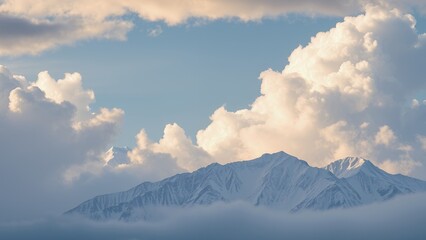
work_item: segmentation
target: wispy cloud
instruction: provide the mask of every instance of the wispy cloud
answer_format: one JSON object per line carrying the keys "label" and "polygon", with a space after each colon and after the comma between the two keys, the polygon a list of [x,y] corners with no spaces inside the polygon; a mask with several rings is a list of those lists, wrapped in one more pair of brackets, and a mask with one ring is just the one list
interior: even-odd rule
{"label": "wispy cloud", "polygon": [[161,26],[159,25],[158,25],[154,28],[152,28],[148,29],[148,36],[152,37],[156,37],[163,33],[163,30]]}
{"label": "wispy cloud", "polygon": [[118,40],[125,40],[127,32],[133,27],[133,23],[122,20],[108,20],[100,21],[88,18],[72,17],[66,17],[62,18],[58,17],[49,18],[29,17],[25,15],[16,15],[12,13],[2,13],[0,10],[0,55],[8,55],[13,56],[25,54],[30,54],[34,55],[49,49],[55,48],[62,45],[69,45],[79,40],[100,38]]}
{"label": "wispy cloud", "polygon": [[[36,54],[49,49],[63,45],[71,44],[76,41],[95,38],[124,40],[128,31],[132,29],[133,23],[125,19],[125,14],[136,13],[142,20],[155,22],[162,21],[169,25],[183,24],[190,19],[194,19],[212,21],[220,19],[238,19],[242,21],[255,21],[267,18],[272,18],[291,13],[299,13],[314,16],[322,15],[333,16],[343,16],[356,14],[362,12],[367,4],[393,5],[399,7],[409,7],[414,6],[424,9],[426,4],[423,0],[386,1],[380,0],[353,0],[349,1],[331,0],[305,0],[295,1],[291,0],[279,1],[272,0],[262,1],[251,1],[241,0],[227,1],[223,0],[193,1],[189,0],[179,1],[179,4],[172,0],[155,1],[151,0],[94,1],[74,0],[65,2],[61,1],[4,0],[0,4],[0,55],[11,55]],[[156,35],[162,31],[156,30],[151,34]]]}

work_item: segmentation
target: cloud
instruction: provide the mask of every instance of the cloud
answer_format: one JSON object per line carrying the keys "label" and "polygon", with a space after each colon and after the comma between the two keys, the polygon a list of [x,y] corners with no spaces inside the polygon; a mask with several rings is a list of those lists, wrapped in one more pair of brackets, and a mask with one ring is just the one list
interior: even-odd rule
{"label": "cloud", "polygon": [[209,0],[202,2],[196,2],[185,0],[177,4],[169,0],[156,1],[144,0],[140,1],[132,0],[125,0],[118,3],[114,1],[96,1],[86,4],[80,0],[69,1],[66,3],[59,3],[55,1],[46,1],[42,3],[36,3],[32,1],[24,0],[5,0],[0,7],[0,11],[20,14],[25,12],[31,16],[79,16],[90,17],[96,19],[104,19],[113,16],[122,16],[129,12],[133,12],[138,14],[140,18],[150,21],[163,21],[171,25],[179,24],[184,22],[191,18],[200,18],[212,20],[227,18],[238,18],[245,21],[261,19],[265,17],[272,17],[295,12],[313,14],[336,15],[341,16],[358,11],[362,8],[361,1],[353,0],[343,3],[337,0],[320,1],[304,0],[296,2],[294,1],[250,1],[237,0],[232,2],[222,0],[216,1]]}
{"label": "cloud", "polygon": [[190,170],[194,170],[204,166],[212,162],[210,156],[205,151],[198,147],[193,145],[192,141],[186,136],[184,130],[176,124],[168,124],[165,128],[163,137],[156,143],[149,139],[144,129],[141,130],[136,137],[136,147],[127,151],[127,156],[123,156],[123,163],[118,165],[106,163],[105,159],[101,159],[95,162],[86,163],[70,168],[67,172],[67,178],[68,182],[72,183],[79,180],[82,175],[87,174],[92,174],[102,176],[96,181],[102,181],[102,179],[108,178],[112,175],[119,177],[132,176],[139,181],[146,180],[158,180],[182,172]]}
{"label": "cloud", "polygon": [[422,136],[426,135],[426,127],[418,122],[426,117],[426,107],[423,103],[411,108],[412,99],[426,89],[424,78],[426,73],[421,64],[426,61],[426,46],[423,34],[417,34],[414,17],[402,10],[383,5],[368,5],[364,14],[353,17],[347,17],[327,32],[321,32],[312,38],[309,44],[296,48],[289,57],[289,63],[282,71],[266,70],[260,74],[261,84],[261,95],[252,103],[250,108],[237,110],[233,112],[221,107],[210,116],[211,122],[205,129],[198,130],[194,144],[186,137],[184,131],[176,124],[166,125],[164,137],[157,143],[152,143],[144,132],[140,145],[131,151],[131,159],[145,158],[139,153],[139,149],[149,149],[155,153],[170,154],[181,168],[191,171],[208,162],[217,162],[224,163],[244,159],[252,159],[266,152],[284,151],[308,161],[312,166],[322,166],[334,160],[348,156],[360,156],[372,160],[377,164],[392,172],[400,172],[424,178],[426,173],[423,166],[424,146]]}
{"label": "cloud", "polygon": [[391,128],[388,127],[390,126],[385,125],[381,127],[380,128],[375,137],[375,143],[378,144],[382,144],[387,146],[392,142],[396,140],[394,133]]}
{"label": "cloud", "polygon": [[82,86],[82,76],[78,73],[66,73],[64,79],[56,80],[51,77],[47,71],[45,71],[38,74],[38,79],[33,85],[37,87],[41,90],[46,94],[46,98],[50,99],[59,104],[65,101],[69,102],[75,106],[77,111],[76,115],[77,119],[87,119],[90,112],[89,105],[94,101],[95,97],[93,90],[84,90]]}
{"label": "cloud", "polygon": [[105,151],[110,147],[119,127],[125,111],[115,108],[101,108],[95,111],[90,108],[95,99],[94,91],[83,88],[82,76],[78,73],[66,73],[62,79],[55,80],[46,71],[40,73],[35,81],[28,81],[22,76],[13,75],[6,67],[0,65],[0,150],[2,157],[0,164],[0,188],[3,193],[0,208],[0,220],[19,220],[59,213],[83,200],[108,191],[117,191],[131,187],[145,180],[155,181],[185,170],[178,165],[199,167],[209,161],[191,157],[203,151],[193,145],[190,139],[186,137],[184,131],[177,125],[171,125],[166,128],[163,140],[155,144],[144,138],[142,133],[138,136],[137,158],[129,158],[129,162],[115,166],[108,165],[105,161]]}
{"label": "cloud", "polygon": [[63,45],[69,45],[79,40],[101,38],[119,40],[125,40],[127,32],[132,28],[133,24],[125,20],[115,19],[110,20],[106,19],[101,21],[94,19],[79,17],[56,16],[34,17],[28,15],[24,13],[18,13],[1,11],[3,5],[0,5],[0,55],[8,55],[13,56],[25,54],[37,54],[43,51]]}
{"label": "cloud", "polygon": [[413,160],[409,158],[407,159],[403,159],[395,161],[396,160],[386,160],[384,161],[380,164],[380,168],[390,173],[395,174],[401,173],[406,175],[410,173],[413,169],[417,167],[421,167],[422,165],[421,163],[417,161],[413,161]]}
{"label": "cloud", "polygon": [[[292,13],[299,13],[312,16],[322,15],[331,16],[343,16],[357,14],[363,11],[366,5],[371,4],[391,5],[400,8],[416,8],[426,10],[426,4],[421,0],[406,0],[402,1],[396,0],[387,1],[381,0],[352,0],[348,1],[330,0],[302,0],[296,1],[292,0],[278,1],[273,0],[259,1],[234,0],[234,1],[219,0],[195,1],[187,0],[176,2],[172,0],[153,1],[149,0],[123,0],[118,2],[113,0],[93,1],[74,0],[65,2],[59,1],[4,0],[0,4],[0,55],[10,55],[37,54],[43,51],[63,45],[69,45],[76,41],[88,39],[113,39],[124,40],[128,32],[132,29],[133,24],[126,15],[135,14],[145,21],[154,22],[162,21],[171,26],[186,23],[194,19],[211,21],[223,19],[237,19],[243,21],[256,21],[266,18],[273,18]],[[163,31],[158,26],[148,31],[150,36],[156,36]]]}
{"label": "cloud", "polygon": [[421,145],[421,148],[426,151],[426,136],[418,136],[418,139]]}
{"label": "cloud", "polygon": [[159,25],[158,25],[154,28],[148,29],[148,36],[153,37],[158,37],[161,33],[162,35],[163,30],[161,26]]}
{"label": "cloud", "polygon": [[[67,169],[74,165],[98,161],[98,155],[102,153],[107,149],[116,133],[124,113],[121,109],[111,109],[101,108],[98,112],[91,111],[89,105],[94,99],[93,91],[83,89],[79,73],[67,74],[62,80],[56,81],[46,72],[42,72],[34,82],[27,81],[24,77],[13,75],[5,66],[0,66],[0,151],[2,155],[0,163],[0,188],[3,193],[0,208],[2,214],[1,218],[10,219],[62,211],[64,207],[82,197],[73,190],[64,188],[64,175]],[[60,195],[68,197],[63,199]]]}
{"label": "cloud", "polygon": [[415,195],[400,197],[382,204],[377,204],[351,209],[342,209],[324,212],[307,212],[296,214],[290,214],[275,210],[251,206],[244,203],[220,204],[182,210],[178,209],[167,209],[163,213],[165,217],[152,222],[135,222],[131,223],[121,222],[92,222],[83,219],[60,217],[39,220],[30,222],[12,223],[0,223],[0,239],[91,239],[95,238],[104,239],[201,239],[261,239],[320,239],[423,239],[426,231],[423,225],[426,220],[425,195]]}
{"label": "cloud", "polygon": [[[304,0],[302,4],[285,1],[281,3],[274,1],[259,2],[253,1],[207,1],[200,2],[182,1],[177,4],[173,1],[153,1],[149,0],[139,1],[134,0],[114,1],[90,1],[74,0],[65,2],[51,1],[38,2],[29,0],[5,0],[0,3],[0,55],[16,56],[26,54],[38,54],[49,49],[64,45],[69,45],[77,41],[92,39],[102,39],[125,40],[128,32],[133,28],[133,24],[125,15],[136,14],[142,19],[152,22],[161,21],[171,25],[181,24],[192,18],[198,18],[212,20],[227,18],[237,18],[245,21],[258,20],[264,17],[271,17],[293,12],[303,12],[338,15],[349,12],[352,6],[357,5],[356,1],[342,4],[341,1],[333,0],[333,4],[327,5],[310,0]],[[155,37],[162,33],[162,28],[158,25],[154,28],[148,30],[149,36]]]}

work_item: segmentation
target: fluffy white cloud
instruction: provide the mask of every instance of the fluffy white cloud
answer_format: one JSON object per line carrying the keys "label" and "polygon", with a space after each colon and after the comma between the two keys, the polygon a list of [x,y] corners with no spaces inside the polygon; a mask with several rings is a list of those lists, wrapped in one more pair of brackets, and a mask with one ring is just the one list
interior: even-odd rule
{"label": "fluffy white cloud", "polygon": [[391,143],[396,140],[394,133],[390,127],[386,125],[385,125],[381,127],[380,128],[375,137],[375,143],[378,144],[382,144],[387,146]]}
{"label": "fluffy white cloud", "polygon": [[[163,137],[157,142],[151,141],[143,128],[136,136],[136,146],[132,149],[125,148],[119,149],[110,149],[108,154],[100,154],[100,158],[94,161],[87,161],[73,166],[67,169],[64,176],[67,183],[77,186],[89,182],[105,185],[105,182],[112,178],[122,183],[129,183],[136,184],[142,181],[151,180],[149,181],[158,180],[181,172],[194,170],[204,166],[214,161],[208,153],[199,147],[194,145],[191,140],[187,137],[183,129],[176,124],[170,124],[165,127]],[[129,179],[134,181],[130,183]],[[110,158],[114,158],[112,162]],[[111,155],[118,154],[115,156]]]}
{"label": "fluffy white cloud", "polygon": [[[48,0],[43,1],[21,0],[5,0],[0,3],[0,55],[36,54],[43,51],[60,45],[71,44],[76,41],[84,39],[101,38],[123,40],[134,24],[125,16],[129,14],[136,14],[142,19],[149,21],[162,21],[170,25],[182,24],[192,19],[210,20],[225,19],[238,19],[244,21],[254,21],[284,15],[290,13],[300,13],[310,15],[321,15],[344,16],[361,12],[368,3],[381,4],[409,8],[414,6],[419,9],[426,9],[426,3],[421,0],[352,0],[348,1],[332,0],[286,0],[282,1],[270,0],[259,1],[253,0],[235,0],[231,1],[223,0],[208,0],[202,1],[182,0],[178,2],[171,0],[99,0],[95,1],[73,0],[66,1]],[[161,33],[161,28],[157,28],[149,33],[154,36]],[[366,47],[374,47],[374,42],[366,43]]]}
{"label": "fluffy white cloud", "polygon": [[[348,17],[328,32],[317,34],[307,46],[297,48],[289,58],[289,63],[281,74],[270,70],[261,74],[263,96],[259,97],[245,115],[263,115],[263,129],[257,125],[259,135],[264,135],[264,129],[271,133],[264,142],[279,142],[281,148],[308,160],[313,164],[349,155],[359,155],[379,161],[384,157],[381,153],[392,152],[397,159],[399,154],[394,153],[395,149],[390,149],[374,146],[373,141],[389,147],[391,142],[399,138],[398,133],[402,138],[398,144],[415,145],[415,135],[406,131],[407,125],[418,123],[421,116],[410,118],[403,115],[408,111],[414,111],[409,114],[422,114],[422,109],[412,110],[406,107],[413,94],[425,87],[422,77],[426,73],[418,64],[425,60],[425,45],[419,45],[419,37],[414,28],[415,22],[412,16],[398,10],[375,6],[368,6],[365,14],[355,17]],[[240,142],[243,146],[252,141],[259,141],[255,134],[252,138],[242,138]],[[242,133],[253,127],[253,124],[248,127],[238,128],[238,132]],[[417,131],[426,131],[420,125]],[[267,151],[277,150],[270,147]],[[363,123],[365,128],[359,128]]]}
{"label": "fluffy white cloud", "polygon": [[[24,77],[11,74],[4,66],[0,66],[0,151],[2,155],[0,163],[0,188],[3,193],[0,208],[3,218],[20,218],[21,214],[30,215],[39,213],[48,214],[50,209],[57,212],[62,210],[64,204],[55,201],[61,194],[67,195],[71,199],[78,197],[71,192],[64,192],[63,184],[65,171],[72,166],[92,162],[97,162],[98,156],[107,149],[115,135],[123,114],[121,109],[102,109],[98,112],[89,111],[89,105],[94,99],[93,91],[82,89],[80,74],[66,74],[64,79],[57,81],[53,80],[46,72],[41,73],[38,80],[34,82],[27,81]],[[45,202],[46,196],[54,200]],[[49,209],[45,206],[50,204]]]}
{"label": "fluffy white cloud", "polygon": [[38,74],[38,79],[33,85],[37,87],[41,90],[46,94],[46,98],[48,98],[59,104],[65,101],[69,102],[75,106],[77,110],[77,119],[86,119],[90,109],[89,105],[94,101],[95,96],[93,90],[84,90],[82,86],[82,79],[80,73],[66,73],[64,79],[57,80],[57,81],[50,76],[47,71]]}
{"label": "fluffy white cloud", "polygon": [[[170,124],[165,127],[163,137],[157,142],[151,141],[143,128],[136,136],[136,146],[132,149],[124,148],[115,150],[111,149],[105,154],[100,154],[98,159],[73,165],[67,169],[64,176],[67,184],[71,184],[76,186],[90,182],[105,185],[105,182],[112,178],[121,183],[129,183],[136,184],[142,181],[151,180],[160,180],[178,173],[195,170],[215,161],[205,150],[193,144],[191,140],[187,137],[183,129],[178,124]],[[112,162],[110,158],[114,158]],[[111,155],[118,154],[115,156]]]}
{"label": "fluffy white cloud", "polygon": [[[236,160],[255,158],[265,152],[273,152],[282,150],[306,160],[314,166],[321,166],[333,160],[351,155],[361,156],[370,159],[391,172],[411,173],[419,177],[425,176],[424,168],[420,168],[424,151],[424,139],[417,135],[426,135],[426,126],[419,124],[426,116],[426,106],[422,104],[411,107],[414,96],[426,88],[424,77],[426,73],[422,65],[426,60],[426,50],[424,35],[417,33],[414,17],[398,9],[382,5],[367,5],[365,13],[355,17],[347,17],[327,32],[318,33],[307,46],[300,46],[289,56],[289,63],[282,72],[267,70],[260,74],[261,83],[261,96],[256,99],[249,108],[231,112],[222,107],[212,113],[210,126],[197,132],[196,144],[192,144],[177,125],[167,125],[163,139],[156,143],[142,141],[142,149],[149,148],[155,152],[168,153],[174,157],[181,168],[192,170],[199,165],[194,163],[200,159],[204,161],[217,161],[223,163]],[[139,159],[138,147],[131,152],[132,159]]]}
{"label": "fluffy white cloud", "polygon": [[157,155],[162,156],[167,155],[176,160],[177,165],[186,170],[194,170],[206,165],[212,161],[210,158],[209,154],[199,147],[193,145],[192,141],[187,137],[183,129],[176,124],[170,124],[165,127],[163,136],[158,143],[153,143],[148,137],[144,129],[142,129],[136,137],[137,142],[137,146],[128,153],[128,155],[131,164],[144,164],[148,159],[153,158]]}

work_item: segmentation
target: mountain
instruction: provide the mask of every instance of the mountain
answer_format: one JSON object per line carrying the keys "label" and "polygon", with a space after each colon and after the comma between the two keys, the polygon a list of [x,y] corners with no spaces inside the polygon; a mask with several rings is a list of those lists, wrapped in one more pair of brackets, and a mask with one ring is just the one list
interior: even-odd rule
{"label": "mountain", "polygon": [[421,191],[426,191],[426,186],[425,182],[420,180],[398,174],[395,175],[387,173],[374,165],[369,161],[361,158],[353,157],[350,157],[338,160],[325,167],[325,169],[330,171],[337,177],[346,180],[357,192],[360,196],[363,203],[369,203],[377,201],[381,201],[389,199],[399,194],[411,193]]}
{"label": "mountain", "polygon": [[126,147],[111,147],[104,155],[104,160],[107,165],[114,167],[118,166],[122,164],[128,164],[130,161],[127,155],[127,152],[130,151],[130,148]]}
{"label": "mountain", "polygon": [[145,182],[124,192],[102,195],[84,202],[70,210],[65,214],[76,214],[97,220],[119,219],[129,221],[141,218],[150,219],[153,214],[152,209],[160,207],[187,207],[210,204],[220,202],[245,201],[257,206],[265,206],[294,212],[306,209],[317,210],[324,210],[336,208],[347,208],[377,201],[383,201],[399,194],[422,191],[426,191],[426,182],[400,175],[391,175],[378,168],[368,161],[360,158],[349,158],[338,160],[323,168],[311,167],[305,162],[283,152],[271,154],[265,154],[255,160],[235,162],[224,165],[215,163],[190,173],[179,174],[158,182]]}

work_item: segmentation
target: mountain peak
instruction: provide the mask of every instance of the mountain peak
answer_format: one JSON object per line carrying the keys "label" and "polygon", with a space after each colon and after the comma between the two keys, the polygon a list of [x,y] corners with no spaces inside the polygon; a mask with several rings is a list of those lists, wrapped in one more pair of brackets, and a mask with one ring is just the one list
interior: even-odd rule
{"label": "mountain peak", "polygon": [[336,177],[341,178],[347,178],[352,176],[356,174],[362,169],[368,166],[371,166],[372,164],[371,162],[365,159],[358,157],[348,157],[334,161],[325,167],[323,168],[333,173]]}
{"label": "mountain peak", "polygon": [[266,153],[262,155],[259,159],[264,159],[279,160],[296,159],[298,159],[297,158],[291,155],[286,153],[283,151],[278,151],[280,152],[270,153]]}
{"label": "mountain peak", "polygon": [[130,150],[130,148],[126,146],[125,147],[121,147],[113,146],[106,152],[126,152]]}
{"label": "mountain peak", "polygon": [[129,163],[129,160],[127,156],[127,152],[130,151],[130,148],[126,147],[118,147],[112,146],[106,153],[105,151],[104,158],[105,164],[111,166],[117,166],[121,164],[125,164]]}
{"label": "mountain peak", "polygon": [[305,161],[301,160],[296,157],[284,152],[285,151],[278,151],[280,152],[270,153],[266,153],[253,161],[257,162],[261,162],[275,165],[285,163],[286,165],[291,164],[307,164]]}

